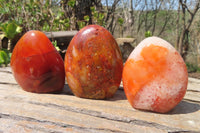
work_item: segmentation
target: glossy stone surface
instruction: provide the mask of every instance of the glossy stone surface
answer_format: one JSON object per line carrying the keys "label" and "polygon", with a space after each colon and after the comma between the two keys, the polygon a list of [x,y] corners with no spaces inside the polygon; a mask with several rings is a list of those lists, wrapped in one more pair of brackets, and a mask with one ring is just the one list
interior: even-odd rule
{"label": "glossy stone surface", "polygon": [[186,66],[182,58],[172,45],[160,38],[156,37],[149,37],[144,40],[133,50],[125,64],[123,71],[123,79],[124,89],[127,97],[130,103],[133,107],[137,109],[148,110],[163,113],[165,113],[169,111],[173,108],[181,101],[185,94],[187,87],[188,79],[188,75],[187,71]]}
{"label": "glossy stone surface", "polygon": [[16,80],[21,87],[26,91],[40,93],[45,93],[61,91],[64,85],[65,79],[64,63],[61,57],[45,34],[39,31],[30,31],[23,35],[22,37],[18,42],[15,47],[12,54],[11,61],[11,66],[13,74]]}
{"label": "glossy stone surface", "polygon": [[67,81],[71,89],[76,96],[84,98],[103,99],[112,97],[118,88],[121,80],[123,67],[122,58],[119,48],[115,40],[111,34],[104,28],[100,26],[96,25],[89,25],[80,30],[74,37],[70,43],[66,52],[65,59],[65,68]]}

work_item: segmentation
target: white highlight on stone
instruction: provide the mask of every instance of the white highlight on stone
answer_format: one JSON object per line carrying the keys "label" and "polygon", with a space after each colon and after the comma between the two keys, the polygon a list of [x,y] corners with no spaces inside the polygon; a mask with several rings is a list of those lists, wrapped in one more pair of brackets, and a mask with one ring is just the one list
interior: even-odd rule
{"label": "white highlight on stone", "polygon": [[174,47],[172,46],[171,45],[171,44],[164,40],[160,38],[156,37],[152,36],[154,37],[151,37],[147,38],[140,42],[130,55],[129,58],[131,58],[135,60],[135,61],[143,59],[143,57],[141,57],[140,53],[143,48],[147,46],[150,46],[152,44],[159,46],[161,46],[167,48],[169,51],[174,52],[176,51]]}
{"label": "white highlight on stone", "polygon": [[73,57],[77,57],[78,55],[77,51],[76,50],[75,46],[73,46],[72,51],[72,53]]}

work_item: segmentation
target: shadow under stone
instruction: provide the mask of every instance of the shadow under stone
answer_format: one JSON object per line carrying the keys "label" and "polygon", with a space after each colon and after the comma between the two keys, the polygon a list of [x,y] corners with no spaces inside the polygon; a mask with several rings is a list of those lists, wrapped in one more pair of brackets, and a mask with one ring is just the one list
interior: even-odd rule
{"label": "shadow under stone", "polygon": [[[102,100],[113,101],[122,100],[126,100],[127,99],[125,95],[124,91],[120,86],[117,91],[114,95],[113,97],[106,99],[100,99]],[[62,95],[74,95],[71,90],[68,84],[65,84],[63,90],[60,92],[51,93],[51,94]],[[94,98],[93,100],[95,100]]]}
{"label": "shadow under stone", "polygon": [[124,90],[120,87],[119,87],[117,91],[112,98],[107,99],[105,100],[114,101],[123,100],[127,100]]}
{"label": "shadow under stone", "polygon": [[171,115],[176,114],[186,114],[195,112],[200,110],[200,105],[196,103],[183,100],[176,106],[176,107],[166,114],[173,114]]}
{"label": "shadow under stone", "polygon": [[43,94],[48,94],[61,95],[73,95],[72,91],[71,90],[68,85],[69,84],[65,84],[62,90],[60,91],[49,93],[45,93]]}
{"label": "shadow under stone", "polygon": [[65,84],[63,89],[61,93],[59,94],[63,95],[61,94],[66,95],[73,95],[73,94],[68,84]]}

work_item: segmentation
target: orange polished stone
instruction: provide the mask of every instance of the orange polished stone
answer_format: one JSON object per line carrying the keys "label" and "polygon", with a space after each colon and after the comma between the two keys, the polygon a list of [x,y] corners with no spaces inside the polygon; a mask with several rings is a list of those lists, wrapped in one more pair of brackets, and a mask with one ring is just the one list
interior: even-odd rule
{"label": "orange polished stone", "polygon": [[123,67],[122,58],[119,48],[115,40],[111,34],[104,28],[100,26],[96,25],[89,25],[80,30],[73,38],[69,45],[69,46],[66,52],[65,59],[65,68],[67,81],[72,91],[76,96],[84,98],[99,99],[103,99],[112,97],[118,88],[121,80]]}
{"label": "orange polished stone", "polygon": [[23,35],[17,43],[13,51],[11,59],[11,66],[13,74],[15,78],[18,83],[24,90],[29,92],[44,93],[54,92],[61,91],[64,86],[65,78],[64,64],[62,59],[60,55],[56,50],[50,41],[46,36],[45,34],[39,31],[30,31]]}
{"label": "orange polished stone", "polygon": [[163,113],[170,111],[173,108],[181,101],[185,94],[187,87],[188,80],[188,76],[186,66],[183,60],[176,50],[167,42],[157,37],[151,37],[142,41],[135,49],[131,54],[125,64],[123,71],[123,83],[125,92],[128,99],[130,103],[134,108],[153,111]]}

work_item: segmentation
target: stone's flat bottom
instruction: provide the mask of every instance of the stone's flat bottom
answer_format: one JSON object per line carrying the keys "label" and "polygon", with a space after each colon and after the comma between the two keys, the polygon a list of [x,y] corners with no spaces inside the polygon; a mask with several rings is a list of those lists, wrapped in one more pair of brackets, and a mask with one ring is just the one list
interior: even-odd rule
{"label": "stone's flat bottom", "polygon": [[173,110],[166,114],[162,114],[150,112],[141,111],[133,109],[128,102],[124,93],[122,85],[120,87],[114,96],[114,97],[108,100],[95,100],[79,98],[73,95],[72,94],[67,84],[66,84],[62,93],[58,94],[39,94],[23,91],[14,79],[9,66],[5,68],[0,68],[0,132],[39,132],[90,132],[104,132],[102,133],[120,132],[124,133],[131,132],[159,133],[166,132],[200,132],[200,79],[190,78],[189,79],[188,89],[184,98]]}

